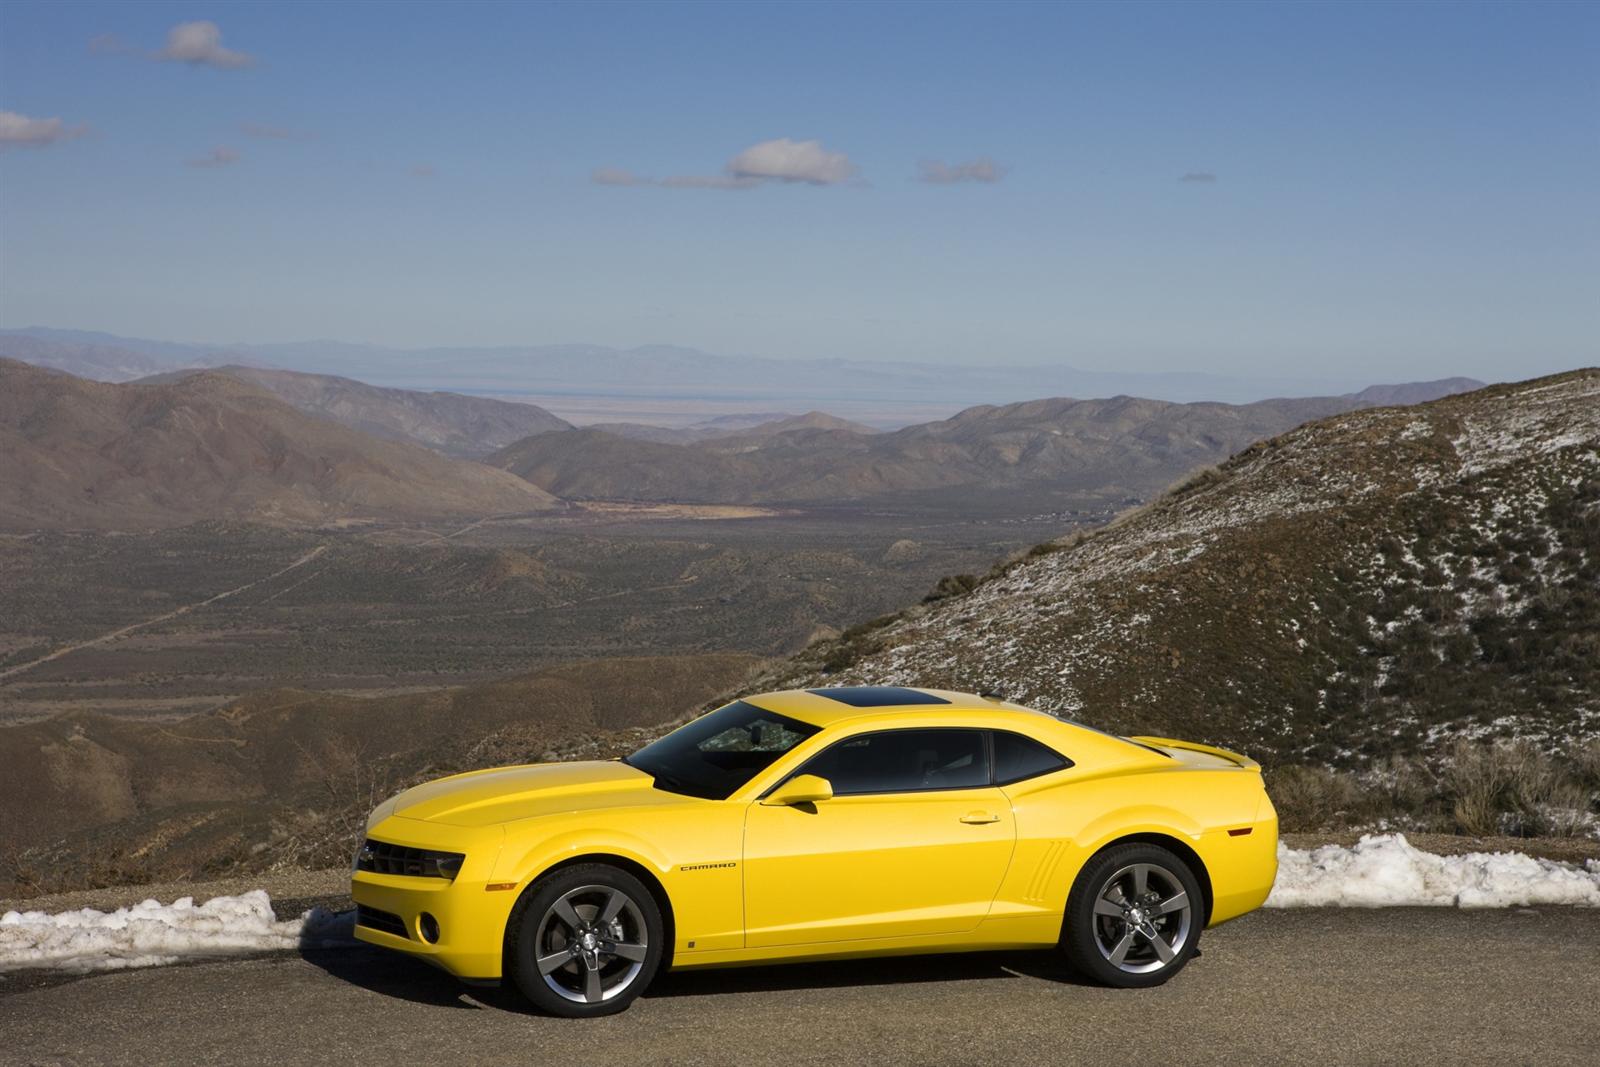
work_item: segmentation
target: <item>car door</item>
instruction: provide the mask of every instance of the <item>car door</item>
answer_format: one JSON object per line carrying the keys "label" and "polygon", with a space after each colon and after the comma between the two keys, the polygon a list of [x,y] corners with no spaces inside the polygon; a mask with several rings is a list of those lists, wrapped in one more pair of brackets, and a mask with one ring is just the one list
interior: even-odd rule
{"label": "car door", "polygon": [[910,728],[865,733],[842,740],[805,763],[791,775],[812,774],[829,780],[835,796],[811,805],[780,806],[752,803],[746,814],[744,858],[747,947],[766,947],[872,938],[956,933],[973,929],[987,915],[1008,866],[1015,841],[1015,825],[1006,796],[991,781],[985,732],[976,729]]}

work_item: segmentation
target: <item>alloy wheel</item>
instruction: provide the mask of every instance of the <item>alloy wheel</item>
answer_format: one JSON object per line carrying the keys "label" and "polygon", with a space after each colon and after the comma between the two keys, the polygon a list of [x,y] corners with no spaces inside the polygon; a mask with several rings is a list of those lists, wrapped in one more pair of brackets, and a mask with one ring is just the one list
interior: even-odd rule
{"label": "alloy wheel", "polygon": [[570,890],[557,899],[542,916],[535,941],[537,970],[551,990],[565,999],[577,1003],[593,1004],[614,998],[630,986],[641,971],[648,949],[648,930],[639,906],[628,894],[613,886],[587,885]]}
{"label": "alloy wheel", "polygon": [[1132,974],[1145,974],[1161,970],[1183,953],[1192,933],[1193,906],[1178,875],[1154,863],[1133,863],[1116,870],[1101,886],[1094,903],[1094,932],[1096,945],[1104,959],[1119,970]]}

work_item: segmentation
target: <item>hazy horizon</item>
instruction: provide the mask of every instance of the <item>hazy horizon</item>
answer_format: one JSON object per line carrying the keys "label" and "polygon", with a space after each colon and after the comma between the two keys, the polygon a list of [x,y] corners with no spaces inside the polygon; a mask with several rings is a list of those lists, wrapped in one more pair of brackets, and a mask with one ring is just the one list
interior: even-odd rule
{"label": "hazy horizon", "polygon": [[[767,411],[828,411],[884,429],[946,418],[968,408],[1066,397],[1087,400],[1124,396],[1183,403],[1210,401],[1237,405],[1278,398],[1344,396],[1372,387],[1409,384],[1396,380],[1364,381],[1310,376],[1266,378],[1180,371],[1144,373],[1089,370],[1059,365],[1014,366],[857,360],[786,360],[713,353],[683,346],[645,345],[628,349],[586,344],[397,348],[324,340],[277,344],[183,342],[48,327],[0,328],[0,352],[102,380],[125,381],[177,369],[230,364],[337,376],[374,385],[491,397],[536,404],[578,425],[618,421],[680,427],[718,416]],[[7,337],[56,348],[6,346]]]}

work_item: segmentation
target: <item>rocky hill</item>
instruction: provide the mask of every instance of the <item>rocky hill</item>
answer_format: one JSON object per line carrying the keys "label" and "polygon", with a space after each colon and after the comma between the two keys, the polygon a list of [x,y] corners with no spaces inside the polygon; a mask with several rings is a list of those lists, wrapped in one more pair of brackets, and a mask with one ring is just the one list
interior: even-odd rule
{"label": "rocky hill", "polygon": [[[1097,400],[1053,399],[968,408],[952,418],[879,434],[816,413],[751,431],[685,444],[625,439],[596,428],[531,437],[494,454],[486,462],[520,475],[549,492],[568,498],[719,503],[835,503],[916,494],[1031,490],[1094,491],[1120,498],[1150,496],[1193,468],[1218,461],[1256,441],[1318,417],[1371,405],[1352,396],[1272,400],[1244,405],[1213,403],[1180,404],[1124,396]],[[1455,388],[1449,383],[1419,383],[1411,393],[1436,396]]]}
{"label": "rocky hill", "polygon": [[774,686],[843,682],[909,684],[1003,691],[1016,700],[1122,732],[1186,737],[1238,747],[1270,761],[1361,767],[1378,755],[1434,752],[1456,738],[1520,737],[1558,748],[1600,733],[1600,371],[1586,370],[1514,385],[1497,386],[1415,407],[1358,411],[1328,418],[1258,444],[1097,533],[1047,545],[982,579],[961,576],[944,582],[927,603],[819,644],[767,682]]}
{"label": "rocky hill", "polygon": [[[444,392],[428,392],[380,387],[343,377],[227,364],[214,370],[261,387],[302,412],[323,416],[348,427],[389,440],[411,441],[449,455],[471,458],[482,457],[527,436],[572,428],[570,424],[536,405]],[[195,372],[178,371],[141,379],[142,384],[174,381]]]}
{"label": "rocky hill", "polygon": [[201,519],[237,519],[284,523],[317,523],[360,518],[401,519],[533,512],[557,506],[550,495],[522,480],[479,464],[449,459],[416,445],[383,440],[299,411],[264,390],[228,375],[204,372],[167,384],[105,384],[0,358],[0,527],[25,530],[59,528],[122,529],[173,526]]}

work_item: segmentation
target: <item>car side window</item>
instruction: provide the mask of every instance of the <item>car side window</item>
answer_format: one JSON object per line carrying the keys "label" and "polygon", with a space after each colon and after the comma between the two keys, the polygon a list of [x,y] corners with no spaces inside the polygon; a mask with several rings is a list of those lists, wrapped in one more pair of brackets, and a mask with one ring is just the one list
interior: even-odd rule
{"label": "car side window", "polygon": [[994,761],[994,782],[998,785],[1005,785],[1041,775],[1073,765],[1072,761],[1033,739],[1017,734],[998,730],[992,732]]}
{"label": "car side window", "polygon": [[813,774],[829,780],[835,796],[928,791],[988,786],[989,771],[983,731],[975,729],[904,729],[865,734],[837,743],[802,766],[796,774]]}

